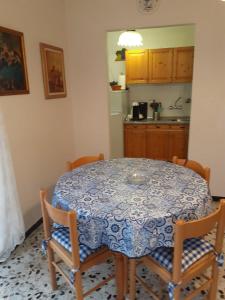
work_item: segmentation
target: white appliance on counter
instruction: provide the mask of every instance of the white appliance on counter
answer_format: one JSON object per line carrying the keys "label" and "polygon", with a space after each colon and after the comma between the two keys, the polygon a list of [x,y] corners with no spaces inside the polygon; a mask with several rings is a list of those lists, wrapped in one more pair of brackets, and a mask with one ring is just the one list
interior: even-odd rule
{"label": "white appliance on counter", "polygon": [[111,153],[110,157],[112,158],[116,158],[123,157],[124,155],[124,145],[123,126],[123,122],[128,113],[128,107],[129,109],[128,100],[128,91],[126,90],[121,90],[117,91],[110,91],[109,99],[110,111],[110,147]]}

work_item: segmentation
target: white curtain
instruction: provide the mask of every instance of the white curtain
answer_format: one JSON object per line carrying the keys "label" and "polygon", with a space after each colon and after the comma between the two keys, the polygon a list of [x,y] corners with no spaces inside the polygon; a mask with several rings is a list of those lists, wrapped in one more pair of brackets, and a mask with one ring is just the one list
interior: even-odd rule
{"label": "white curtain", "polygon": [[7,136],[5,131],[3,117],[0,111],[0,262],[4,261],[9,257],[15,246],[23,242],[25,235],[24,223],[23,220],[17,191],[15,178],[14,173]]}

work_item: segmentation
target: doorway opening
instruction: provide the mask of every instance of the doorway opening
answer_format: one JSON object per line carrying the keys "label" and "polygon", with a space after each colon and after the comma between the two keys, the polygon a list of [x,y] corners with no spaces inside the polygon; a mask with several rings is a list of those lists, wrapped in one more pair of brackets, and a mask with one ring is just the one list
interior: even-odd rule
{"label": "doorway opening", "polygon": [[[167,125],[171,122],[175,125],[189,124],[191,114],[192,82],[193,62],[188,61],[188,51],[192,50],[192,60],[194,55],[195,29],[195,25],[181,25],[156,28],[136,29],[142,35],[143,41],[143,46],[135,47],[122,47],[117,45],[120,34],[124,31],[107,32],[107,39],[108,78],[109,86],[108,92],[110,119],[110,128],[111,158],[127,156],[153,158],[171,160],[166,153],[165,159],[150,152],[146,153],[146,143],[144,141],[145,148],[138,152],[126,151],[127,143],[134,148],[137,141],[128,141],[126,135],[124,138],[125,124],[134,124],[138,125],[145,124],[151,124],[152,119],[156,110],[153,103],[157,103],[158,120],[157,124],[164,124],[163,120],[168,119]],[[145,116],[139,111],[135,121],[133,113],[135,104],[144,102],[147,107],[147,115]],[[177,153],[178,156],[187,153],[188,137],[188,129],[186,133],[186,149]],[[177,143],[182,143],[181,137],[174,140]],[[185,78],[185,72],[192,75]],[[142,133],[142,139],[146,138],[146,134]],[[177,149],[182,147],[182,145],[177,145]],[[146,79],[142,76],[146,73]],[[132,55],[135,56],[132,62]],[[142,60],[144,55],[146,60]],[[171,73],[165,75],[168,71]],[[137,53],[141,53],[139,57]],[[168,150],[163,149],[164,152]]]}

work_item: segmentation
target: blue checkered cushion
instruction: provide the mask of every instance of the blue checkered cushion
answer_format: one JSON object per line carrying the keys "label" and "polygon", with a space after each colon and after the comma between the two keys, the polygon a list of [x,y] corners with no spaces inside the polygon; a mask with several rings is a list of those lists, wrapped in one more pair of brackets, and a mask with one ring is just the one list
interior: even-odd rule
{"label": "blue checkered cushion", "polygon": [[[214,250],[213,246],[208,242],[202,239],[192,238],[193,239],[188,239],[184,241],[183,253],[182,258],[182,272],[184,271],[194,263],[202,257],[209,252]],[[150,255],[152,258],[156,260],[159,264],[165,268],[170,272],[172,272],[173,262],[173,248],[165,247],[159,247],[154,250]]]}
{"label": "blue checkered cushion", "polygon": [[[72,253],[72,249],[70,239],[69,228],[62,227],[64,228],[59,228],[52,233],[52,238],[55,240],[62,246],[67,250]],[[79,246],[80,252],[79,250],[80,257],[80,261],[83,262],[89,255],[95,251],[86,246],[87,245],[80,244]]]}

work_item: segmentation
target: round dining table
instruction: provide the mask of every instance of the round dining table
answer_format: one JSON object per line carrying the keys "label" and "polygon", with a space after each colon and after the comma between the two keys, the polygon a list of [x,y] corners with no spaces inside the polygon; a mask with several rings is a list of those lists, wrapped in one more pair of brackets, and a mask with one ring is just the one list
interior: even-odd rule
{"label": "round dining table", "polygon": [[[55,187],[53,199],[53,206],[76,211],[79,223],[79,241],[95,250],[102,245],[107,245],[111,250],[119,252],[130,258],[137,258],[148,254],[157,247],[165,246],[169,247],[173,246],[174,225],[178,219],[193,220],[206,216],[211,211],[211,196],[207,182],[199,175],[190,169],[168,162],[156,160],[137,158],[119,158],[87,164],[66,173],[60,177]],[[135,175],[139,180],[135,181]]]}

